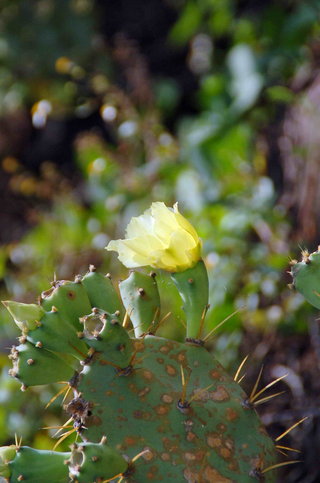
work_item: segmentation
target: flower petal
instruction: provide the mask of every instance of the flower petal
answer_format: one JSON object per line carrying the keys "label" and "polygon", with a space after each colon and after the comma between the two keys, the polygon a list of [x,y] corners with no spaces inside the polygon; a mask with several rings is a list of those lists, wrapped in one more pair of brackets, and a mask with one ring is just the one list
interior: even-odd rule
{"label": "flower petal", "polygon": [[162,202],[154,202],[149,209],[144,212],[141,216],[132,218],[126,230],[126,238],[123,240],[111,241],[107,247],[107,250],[113,250],[118,252],[120,261],[129,268],[150,265],[155,268],[159,268],[174,272],[184,270],[193,266],[200,258],[201,243],[196,231],[190,223],[179,213],[177,203],[173,208],[169,208]]}

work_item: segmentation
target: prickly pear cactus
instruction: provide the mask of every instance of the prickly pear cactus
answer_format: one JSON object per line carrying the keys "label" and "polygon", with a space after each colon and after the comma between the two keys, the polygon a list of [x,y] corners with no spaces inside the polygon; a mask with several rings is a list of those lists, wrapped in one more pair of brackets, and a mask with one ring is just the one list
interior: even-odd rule
{"label": "prickly pear cactus", "polygon": [[319,309],[320,309],[320,246],[317,251],[310,254],[306,251],[302,251],[302,260],[299,262],[294,259],[291,263],[291,274],[293,278],[293,285],[305,298],[309,303]]}
{"label": "prickly pear cactus", "polygon": [[[120,292],[125,311],[110,278],[98,273],[92,265],[87,275],[76,277],[75,281],[56,281],[51,289],[42,293],[40,305],[4,302],[22,332],[20,344],[11,350],[12,368],[11,375],[19,379],[24,391],[29,386],[65,381],[65,386],[70,395],[63,406],[78,438],[68,453],[36,450],[17,444],[0,449],[0,475],[9,482],[26,481],[33,483],[48,481],[49,474],[51,483],[124,481],[129,482],[185,482],[245,483],[257,481],[274,482],[274,471],[269,471],[277,462],[275,445],[266,433],[255,411],[254,397],[248,397],[239,385],[207,351],[202,333],[204,319],[207,309],[207,277],[204,264],[198,255],[187,267],[183,258],[183,269],[172,272],[186,311],[186,343],[157,337],[156,333],[160,323],[160,302],[155,273],[132,272],[126,280],[120,283]],[[165,253],[172,269],[173,256],[189,258],[170,247],[171,253]],[[186,249],[177,235],[180,251],[195,250],[192,239]],[[179,213],[178,221],[187,233],[191,232],[186,220]],[[134,262],[142,266],[141,248]],[[162,242],[169,221],[158,236]],[[152,253],[152,239],[144,242]],[[151,266],[157,269],[159,264],[151,257]]]}

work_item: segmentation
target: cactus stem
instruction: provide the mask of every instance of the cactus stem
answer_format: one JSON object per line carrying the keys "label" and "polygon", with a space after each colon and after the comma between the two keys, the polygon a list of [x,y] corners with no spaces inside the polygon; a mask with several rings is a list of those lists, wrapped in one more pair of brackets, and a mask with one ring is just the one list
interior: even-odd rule
{"label": "cactus stem", "polygon": [[249,353],[242,361],[239,366],[236,372],[234,377],[234,381],[239,383],[243,378],[245,376],[243,376],[239,379],[240,374],[242,369],[246,362],[249,356]]}
{"label": "cactus stem", "polygon": [[307,416],[303,418],[302,419],[295,423],[288,429],[279,435],[275,440],[275,442],[277,442],[279,441],[285,436],[289,433],[295,428],[309,418]]}

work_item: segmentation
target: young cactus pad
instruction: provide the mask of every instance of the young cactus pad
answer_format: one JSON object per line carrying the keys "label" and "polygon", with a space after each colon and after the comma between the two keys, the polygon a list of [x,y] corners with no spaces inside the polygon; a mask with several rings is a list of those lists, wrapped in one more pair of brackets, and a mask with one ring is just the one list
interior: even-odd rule
{"label": "young cactus pad", "polygon": [[[129,483],[160,482],[183,482],[250,483],[258,480],[268,482],[274,481],[274,471],[262,472],[277,462],[275,445],[266,433],[252,405],[238,383],[233,380],[202,344],[188,342],[182,343],[156,336],[156,327],[153,322],[159,311],[159,297],[155,285],[157,279],[130,275],[127,283],[121,282],[121,294],[127,307],[132,306],[135,312],[134,325],[136,338],[131,337],[132,330],[124,328],[121,304],[108,277],[107,281],[91,267],[91,271],[82,278],[78,276],[75,282],[56,282],[50,291],[43,293],[38,311],[26,305],[26,324],[20,324],[23,331],[19,346],[11,349],[13,364],[12,375],[20,380],[24,390],[28,386],[64,381],[70,389],[64,408],[71,419],[78,437],[70,452],[42,451],[13,445],[0,449],[0,475],[8,482],[26,481],[30,483],[48,481],[44,476],[44,468],[50,470],[50,483],[124,481]],[[22,306],[6,302],[11,314],[19,313],[19,320],[23,321]],[[38,316],[34,323],[30,321],[30,312]]]}
{"label": "young cactus pad", "polygon": [[307,301],[315,307],[320,309],[320,246],[317,251],[310,254],[306,252],[302,252],[302,260],[298,263],[295,259],[291,264],[291,274],[293,278],[293,286],[304,296]]}

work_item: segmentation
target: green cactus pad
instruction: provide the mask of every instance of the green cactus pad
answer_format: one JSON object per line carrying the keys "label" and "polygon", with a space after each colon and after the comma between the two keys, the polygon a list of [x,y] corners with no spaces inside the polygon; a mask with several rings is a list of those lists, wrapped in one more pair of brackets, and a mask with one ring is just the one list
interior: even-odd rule
{"label": "green cactus pad", "polygon": [[160,313],[160,298],[154,275],[147,275],[143,273],[133,271],[126,280],[122,281],[119,285],[120,292],[123,303],[134,327],[135,336],[139,337],[147,332],[154,333],[157,327],[157,323]]}
{"label": "green cactus pad", "polygon": [[[120,324],[117,314],[109,314],[98,309],[94,309],[93,313],[83,318],[85,339],[88,345],[93,348],[104,357],[108,359],[109,363],[119,367],[120,368],[126,368],[130,363],[133,352],[133,344],[127,332]],[[87,328],[89,324],[91,325],[90,332]],[[92,328],[93,325],[96,329]]]}
{"label": "green cactus pad", "polygon": [[309,254],[304,254],[302,262],[293,263],[291,269],[291,274],[293,277],[293,286],[305,297],[307,301],[315,307],[320,309],[320,251]]}
{"label": "green cactus pad", "polygon": [[[247,483],[255,480],[250,475],[258,464],[265,467],[275,463],[275,446],[266,434],[254,410],[246,407],[244,403],[247,397],[238,384],[234,382],[204,348],[151,336],[144,339],[135,341],[136,357],[133,363],[133,370],[122,375],[110,364],[105,354],[98,354],[89,362],[80,378],[77,389],[90,408],[90,413],[83,411],[83,418],[78,410],[74,416],[77,426],[83,428],[80,435],[91,441],[100,441],[102,434],[107,434],[109,444],[132,459],[144,450],[141,463],[134,464],[132,482],[153,480],[171,482],[185,480],[191,482],[209,482],[213,481]],[[182,381],[182,369],[187,386],[184,393]],[[271,474],[265,481],[273,481]]]}
{"label": "green cactus pad", "polygon": [[37,321],[40,321],[41,317],[44,315],[45,311],[40,305],[34,304],[29,304],[21,303],[13,301],[2,301],[3,304],[7,309],[13,318],[16,324],[23,333],[26,333],[30,330],[34,330],[37,326]]}
{"label": "green cactus pad", "polygon": [[60,311],[54,310],[53,311],[44,313],[39,325],[36,329],[28,332],[27,337],[30,342],[41,347],[54,352],[73,355],[76,359],[82,359],[86,356],[88,348],[86,344],[81,340],[80,340],[74,327],[64,318],[62,318]]}
{"label": "green cactus pad", "polygon": [[53,287],[47,291],[41,293],[41,306],[47,311],[51,311],[53,306],[60,311],[62,317],[67,320],[75,326],[76,330],[80,330],[79,318],[91,312],[91,305],[86,291],[79,278],[74,282],[64,280],[55,282]]}
{"label": "green cactus pad", "polygon": [[107,480],[110,480],[126,472],[128,468],[128,463],[124,457],[117,451],[106,444],[106,438],[102,438],[102,442],[97,444],[93,443],[88,443],[74,444],[72,448],[72,454],[69,462],[68,460],[70,475],[71,478],[82,483],[89,483]]}
{"label": "green cactus pad", "polygon": [[173,273],[171,276],[178,290],[183,301],[183,309],[186,315],[187,329],[187,338],[192,339],[201,339],[201,325],[202,319],[206,312],[208,304],[209,286],[207,271],[203,260],[200,260],[196,265],[182,272]]}
{"label": "green cactus pad", "polygon": [[90,266],[89,272],[82,278],[82,283],[86,290],[91,306],[101,309],[110,313],[114,313],[117,311],[122,311],[123,309],[121,302],[117,293],[114,287],[110,278],[96,271],[95,267]]}
{"label": "green cactus pad", "polygon": [[13,368],[8,372],[13,376],[17,378],[26,386],[42,385],[60,381],[68,381],[74,374],[75,367],[69,364],[70,358],[67,353],[63,359],[52,352],[45,349],[36,347],[28,341],[25,342],[16,347],[14,346],[11,350],[11,357],[13,364]]}
{"label": "green cactus pad", "polygon": [[0,448],[0,477],[5,478],[9,478],[11,474],[9,463],[15,458],[16,454],[16,446],[14,445],[9,445],[11,446],[7,446]]}
{"label": "green cactus pad", "polygon": [[70,453],[62,453],[44,450],[38,450],[23,446],[17,449],[15,458],[8,464],[10,472],[10,477],[9,481],[14,483],[22,481],[32,483],[42,483],[46,482],[55,483],[64,483],[68,482],[68,468],[65,462],[70,457]]}

